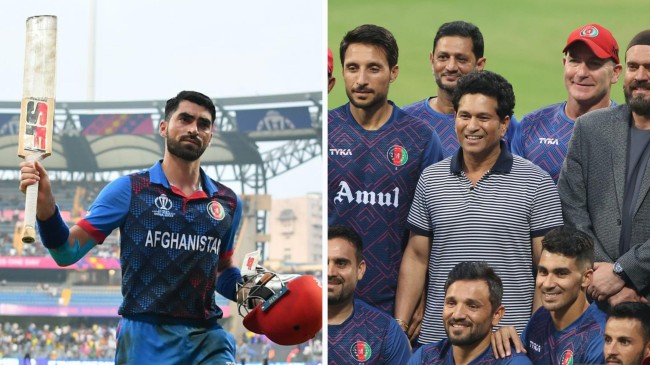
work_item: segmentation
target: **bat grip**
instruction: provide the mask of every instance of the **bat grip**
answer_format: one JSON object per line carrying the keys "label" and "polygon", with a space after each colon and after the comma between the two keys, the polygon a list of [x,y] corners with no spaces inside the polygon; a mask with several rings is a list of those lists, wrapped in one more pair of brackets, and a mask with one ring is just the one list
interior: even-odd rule
{"label": "bat grip", "polygon": [[[36,221],[36,212],[39,184],[37,180],[34,184],[27,186],[25,200],[24,223],[22,238],[22,242],[27,243],[31,243],[35,242],[36,230],[35,231]],[[26,160],[31,162],[39,160],[41,159],[37,156],[27,156]]]}

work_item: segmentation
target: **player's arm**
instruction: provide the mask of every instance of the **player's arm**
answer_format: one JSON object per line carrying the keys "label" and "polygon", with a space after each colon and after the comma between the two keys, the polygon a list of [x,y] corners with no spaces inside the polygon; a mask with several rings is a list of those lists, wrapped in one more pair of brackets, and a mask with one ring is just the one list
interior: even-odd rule
{"label": "player's arm", "polygon": [[231,255],[226,257],[220,257],[217,269],[217,276],[216,289],[218,293],[232,301],[237,301],[237,283],[242,284],[243,282],[240,269],[235,265]]}
{"label": "player's arm", "polygon": [[[542,244],[543,236],[539,236],[541,237],[536,237],[532,238],[532,251],[533,265],[533,269],[536,274],[537,271],[537,266],[540,260],[542,249]],[[532,313],[536,313],[535,312],[542,304],[540,294],[536,287],[534,290]]]}
{"label": "player's arm", "polygon": [[431,238],[426,236],[411,232],[402,260],[399,273],[395,307],[395,318],[404,321],[407,327],[402,329],[407,330],[412,318],[417,305],[425,288],[425,280],[427,273],[428,260],[431,243]]}
{"label": "player's arm", "polygon": [[234,245],[235,233],[239,225],[241,219],[243,208],[243,202],[238,195],[237,200],[237,204],[233,214],[233,218],[230,230],[227,236],[227,244],[224,252],[220,253],[217,269],[217,277],[216,288],[217,292],[226,298],[236,302],[238,301],[237,294],[237,284],[243,284],[243,281],[240,269],[236,266],[232,257],[234,252]]}
{"label": "player's arm", "polygon": [[39,182],[38,198],[36,215],[42,242],[49,251],[58,265],[67,266],[76,262],[84,256],[96,243],[89,234],[75,224],[70,230],[61,216],[54,197],[46,169],[38,162],[20,162],[21,175],[20,188],[22,192],[26,191],[27,186]]}
{"label": "player's arm", "polygon": [[505,358],[511,356],[511,347],[514,346],[516,353],[527,352],[514,326],[504,326],[493,332],[491,336],[491,342],[492,350],[496,358]]}

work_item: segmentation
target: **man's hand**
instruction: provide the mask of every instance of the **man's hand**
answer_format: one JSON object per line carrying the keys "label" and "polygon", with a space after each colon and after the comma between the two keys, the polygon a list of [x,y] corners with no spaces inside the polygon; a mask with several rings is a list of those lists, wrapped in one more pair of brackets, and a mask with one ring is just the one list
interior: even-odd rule
{"label": "man's hand", "polygon": [[38,182],[39,184],[37,203],[37,217],[42,220],[46,220],[54,214],[55,210],[55,202],[47,172],[39,161],[32,162],[24,161],[19,164],[21,174],[20,177],[20,191],[25,193],[28,186],[32,185]]}
{"label": "man's hand", "polygon": [[647,304],[648,302],[647,298],[639,295],[635,290],[631,288],[626,286],[617,293],[608,298],[608,302],[610,306],[614,306],[620,303],[625,302],[639,302]]}
{"label": "man's hand", "polygon": [[514,346],[516,353],[526,353],[526,350],[521,340],[518,335],[514,326],[500,327],[497,331],[492,333],[491,340],[492,349],[495,357],[498,358],[504,358],[511,355],[511,344]]}
{"label": "man's hand", "polygon": [[594,271],[592,283],[587,290],[588,294],[593,298],[599,301],[603,301],[606,300],[613,295],[618,293],[625,285],[625,281],[613,272],[613,264],[605,262],[596,262],[594,265]]}
{"label": "man's hand", "polygon": [[416,339],[420,332],[421,328],[421,324],[423,319],[425,304],[425,294],[423,293],[417,305],[414,313],[411,319],[408,330],[406,332],[408,338],[412,343]]}
{"label": "man's hand", "polygon": [[268,272],[263,274],[260,278],[256,277],[245,282],[237,291],[237,302],[242,305],[245,305],[250,310],[254,309],[258,305],[273,294],[273,292],[264,286],[275,276],[272,273]]}

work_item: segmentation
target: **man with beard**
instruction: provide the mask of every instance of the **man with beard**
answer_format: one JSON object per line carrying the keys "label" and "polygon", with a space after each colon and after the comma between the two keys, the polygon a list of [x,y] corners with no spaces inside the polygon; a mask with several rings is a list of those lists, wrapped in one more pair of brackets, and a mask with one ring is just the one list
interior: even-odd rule
{"label": "man with beard", "polygon": [[329,225],[343,225],[351,227],[360,234],[366,246],[367,274],[359,284],[356,293],[359,298],[391,315],[393,311],[399,266],[408,237],[405,223],[418,178],[425,167],[440,160],[442,156],[438,136],[430,125],[405,113],[388,99],[389,86],[398,76],[398,49],[396,40],[387,29],[374,25],[362,25],[347,33],[340,44],[340,54],[343,78],[349,103],[328,112],[328,215]]}
{"label": "man with beard", "polygon": [[615,364],[622,365],[639,365],[641,364],[648,365],[650,357],[650,307],[644,304],[633,302],[624,302],[613,307],[608,315],[605,329],[604,340],[604,353],[606,364],[611,365]]}
{"label": "man with beard", "polygon": [[622,70],[618,54],[619,47],[613,35],[605,28],[597,24],[588,24],[577,29],[570,34],[563,52],[564,82],[567,93],[567,101],[543,107],[524,116],[521,121],[521,127],[512,145],[513,152],[529,160],[548,172],[556,183],[559,177],[561,166],[566,155],[574,124],[575,119],[587,112],[616,105],[610,98],[611,86],[617,82]]}
{"label": "man with beard", "polygon": [[605,306],[627,301],[639,301],[647,303],[650,292],[650,201],[648,194],[650,188],[650,91],[650,30],[645,30],[636,35],[628,45],[625,58],[624,92],[626,104],[590,112],[577,119],[566,159],[563,165],[558,185],[565,222],[590,235],[594,243],[595,259],[593,281],[586,292]]}
{"label": "man with beard", "polygon": [[510,357],[502,359],[496,358],[491,348],[492,328],[497,325],[503,316],[505,309],[501,303],[503,292],[503,286],[501,280],[494,271],[484,262],[459,262],[450,272],[445,285],[445,294],[442,319],[447,339],[425,345],[416,350],[408,363],[409,365],[462,364],[531,364],[530,360],[523,354],[515,354]]}
{"label": "man with beard", "polygon": [[364,276],[366,269],[361,238],[352,228],[341,226],[329,226],[328,231],[328,283],[327,287],[328,297],[328,356],[330,365],[361,363],[365,365],[374,364],[385,364],[404,365],[410,356],[410,350],[407,338],[395,319],[383,312],[354,297],[354,290],[359,280]]}
{"label": "man with beard", "polygon": [[233,264],[234,238],[241,217],[242,207],[240,199],[232,190],[208,177],[201,168],[199,158],[210,144],[216,112],[212,100],[199,92],[183,91],[166,102],[164,119],[160,122],[159,133],[165,140],[165,156],[148,170],[117,178],[102,190],[84,218],[69,229],[63,220],[56,204],[47,172],[39,162],[22,162],[20,189],[24,192],[27,186],[39,181],[38,190],[37,221],[42,242],[59,266],[68,266],[78,261],[96,245],[101,244],[114,229],[119,228],[123,301],[118,312],[122,317],[117,338],[116,364],[166,363],[202,363],[229,364],[235,362],[235,345],[233,336],[225,331],[217,321],[223,314],[215,302],[215,289],[230,300],[236,300],[236,284],[241,281],[240,270]]}
{"label": "man with beard", "polygon": [[[493,348],[499,352],[499,357],[510,356],[508,337],[512,339],[519,353],[523,345],[528,356],[534,364],[544,365],[577,364],[602,364],[604,360],[602,351],[606,315],[597,307],[596,303],[588,303],[586,289],[591,282],[593,271],[593,244],[589,236],[584,233],[568,227],[561,227],[551,231],[544,237],[541,257],[537,267],[536,286],[542,302],[542,307],[535,312],[528,323],[520,341],[513,327],[500,328],[493,336]],[[506,352],[502,349],[504,345],[509,348]]]}
{"label": "man with beard", "polygon": [[[478,27],[473,24],[462,21],[452,21],[441,25],[434,38],[433,45],[433,50],[429,55],[434,79],[438,87],[438,95],[429,97],[404,107],[404,111],[430,123],[438,134],[442,144],[444,158],[451,156],[458,150],[459,144],[454,125],[455,115],[451,99],[458,81],[463,75],[483,69],[486,63],[484,55],[484,43],[483,36]],[[519,125],[514,115],[510,115],[510,122],[504,139],[509,142],[513,140]]]}

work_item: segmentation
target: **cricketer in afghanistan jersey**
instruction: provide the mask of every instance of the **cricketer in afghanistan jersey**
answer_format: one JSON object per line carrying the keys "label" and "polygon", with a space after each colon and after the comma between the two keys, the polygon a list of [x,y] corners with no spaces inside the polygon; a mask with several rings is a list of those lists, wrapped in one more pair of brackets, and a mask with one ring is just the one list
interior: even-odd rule
{"label": "cricketer in afghanistan jersey", "polygon": [[373,365],[405,365],[410,357],[410,348],[407,337],[398,324],[392,317],[360,300],[355,298],[352,315],[339,325],[328,325],[328,361],[330,365],[354,364]]}
{"label": "cricketer in afghanistan jersey", "polygon": [[[453,347],[451,343],[447,338],[437,342],[427,344],[422,346],[415,351],[407,365],[454,365],[453,351]],[[488,346],[482,353],[469,363],[469,365],[528,365],[532,364],[525,354],[513,352],[511,356],[501,359],[495,358],[492,347]]]}
{"label": "cricketer in afghanistan jersey", "polygon": [[[403,107],[404,111],[420,119],[428,122],[433,126],[437,133],[442,144],[443,156],[445,158],[451,156],[458,150],[460,146],[456,132],[455,125],[455,114],[445,114],[435,111],[429,104],[430,97]],[[512,114],[509,125],[504,138],[511,150],[511,142],[516,135],[520,124]]]}
{"label": "cricketer in afghanistan jersey", "polygon": [[118,178],[103,189],[84,218],[77,223],[98,242],[102,242],[115,228],[120,228],[120,257],[122,272],[122,292],[124,298],[118,312],[122,316],[135,319],[156,318],[167,318],[199,322],[212,321],[222,317],[222,310],[214,303],[218,258],[232,256],[234,248],[234,235],[239,223],[242,207],[239,198],[232,190],[211,179],[201,170],[201,189],[188,198],[169,184],[159,161],[148,170]]}
{"label": "cricketer in afghanistan jersey", "polygon": [[522,334],[522,341],[533,364],[540,365],[601,364],[605,363],[603,350],[604,344],[604,331],[607,318],[605,313],[598,308],[594,302],[588,308],[578,319],[561,331],[556,330],[549,312],[544,307],[540,307],[532,316],[525,330]]}
{"label": "cricketer in afghanistan jersey", "polygon": [[408,233],[405,226],[411,202],[420,174],[424,168],[440,160],[442,156],[439,138],[430,125],[405,113],[389,101],[393,107],[392,116],[379,130],[366,130],[353,118],[348,104],[330,111],[328,118],[328,224],[349,226],[359,233],[363,241],[367,272],[356,288],[356,295],[371,305],[392,315],[398,275],[403,252],[408,239]]}
{"label": "cricketer in afghanistan jersey", "polygon": [[[557,185],[561,168],[566,156],[574,125],[574,121],[569,118],[565,112],[566,101],[561,103],[550,105],[527,114],[522,118],[518,133],[514,137],[511,148],[512,152],[532,162],[548,172]],[[611,105],[617,105],[612,100]]]}

